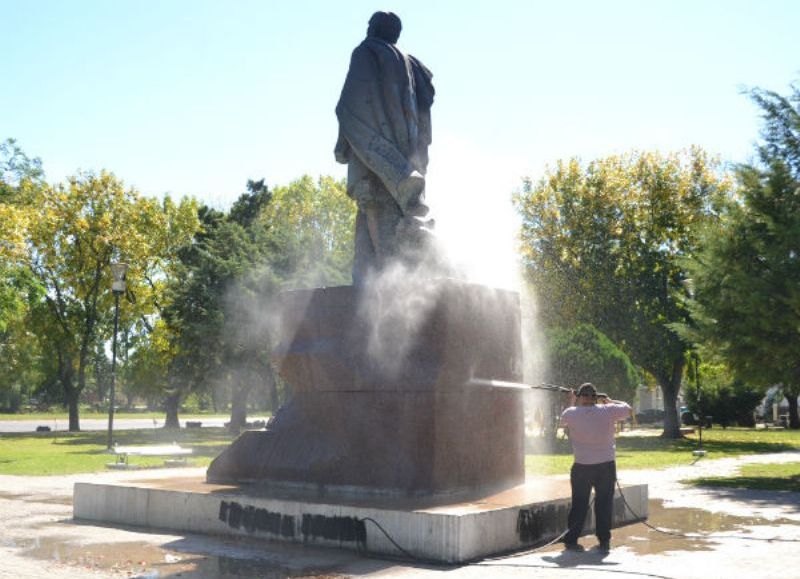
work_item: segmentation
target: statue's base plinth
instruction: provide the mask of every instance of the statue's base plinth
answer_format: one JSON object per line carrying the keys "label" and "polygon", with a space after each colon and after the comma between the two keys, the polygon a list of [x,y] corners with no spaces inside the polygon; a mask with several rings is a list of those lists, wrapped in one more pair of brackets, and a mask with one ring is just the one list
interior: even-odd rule
{"label": "statue's base plinth", "polygon": [[245,432],[208,467],[208,483],[247,483],[265,481],[311,485],[332,491],[350,488],[412,496],[505,488],[524,482],[523,401],[521,391],[468,385],[473,377],[521,381],[521,346],[519,300],[517,293],[451,280],[422,280],[412,289],[393,286],[384,290],[342,287],[286,292],[282,305],[282,337],[275,356],[281,375],[292,386],[292,397],[265,431]]}
{"label": "statue's base plinth", "polygon": [[[345,499],[315,498],[304,492],[268,490],[252,485],[233,486],[205,483],[199,473],[191,477],[167,477],[116,483],[76,483],[74,493],[74,518],[79,519],[152,528],[223,535],[243,535],[271,540],[356,550],[380,555],[403,556],[377,525],[409,554],[420,559],[445,563],[458,563],[543,544],[565,531],[570,501],[569,481],[543,478],[491,495],[474,494],[443,501],[418,498],[352,497]],[[647,517],[647,485],[622,486],[625,498],[635,512]],[[618,490],[614,504],[613,528],[637,521],[625,507]],[[584,533],[592,532],[593,520],[588,520]]]}

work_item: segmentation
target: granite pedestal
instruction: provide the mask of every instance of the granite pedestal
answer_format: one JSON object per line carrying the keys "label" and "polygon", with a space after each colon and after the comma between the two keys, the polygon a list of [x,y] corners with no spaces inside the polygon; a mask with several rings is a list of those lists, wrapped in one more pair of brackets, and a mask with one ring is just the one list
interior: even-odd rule
{"label": "granite pedestal", "polygon": [[282,297],[282,337],[275,356],[281,377],[291,386],[292,397],[266,430],[246,432],[211,464],[207,476],[209,483],[264,483],[403,495],[447,494],[465,490],[509,488],[524,482],[523,399],[519,391],[468,385],[473,377],[520,382],[522,377],[519,299],[516,293],[452,280],[430,280],[417,283],[411,296],[402,285],[379,290],[338,287],[288,292]]}

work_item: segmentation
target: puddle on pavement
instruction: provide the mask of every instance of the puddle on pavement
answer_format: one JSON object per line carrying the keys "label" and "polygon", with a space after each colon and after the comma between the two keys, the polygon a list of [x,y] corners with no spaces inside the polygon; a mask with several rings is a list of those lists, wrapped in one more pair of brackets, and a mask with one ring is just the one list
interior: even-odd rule
{"label": "puddle on pavement", "polygon": [[[743,517],[697,509],[680,507],[674,508],[664,506],[663,501],[650,499],[647,523],[664,531],[679,534],[736,534],[747,536],[752,534],[748,527],[763,526],[773,526],[798,523],[787,519],[771,520],[755,517]],[[624,547],[640,555],[654,555],[678,551],[706,551],[713,550],[720,539],[713,537],[702,538],[696,537],[677,537],[653,530],[640,522],[612,530],[612,548]],[[591,547],[595,540],[592,535],[582,537],[581,542],[587,547]]]}
{"label": "puddle on pavement", "polygon": [[337,579],[345,576],[329,573],[323,569],[291,569],[266,560],[204,555],[171,551],[146,542],[130,542],[91,544],[71,544],[66,537],[53,536],[47,538],[18,541],[14,546],[22,548],[25,555],[39,559],[56,561],[98,571],[111,570],[127,573],[133,579],[163,579],[179,577],[183,579],[273,579],[290,578]]}

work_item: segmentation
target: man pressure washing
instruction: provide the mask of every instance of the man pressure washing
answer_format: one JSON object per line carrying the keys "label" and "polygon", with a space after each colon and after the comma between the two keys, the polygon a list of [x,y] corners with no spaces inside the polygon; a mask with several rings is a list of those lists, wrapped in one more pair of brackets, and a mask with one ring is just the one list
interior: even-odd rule
{"label": "man pressure washing", "polygon": [[578,542],[587,515],[592,487],[595,493],[594,511],[596,522],[597,550],[608,553],[610,545],[614,490],[616,480],[615,431],[616,422],[624,420],[632,415],[632,407],[626,403],[599,396],[592,383],[583,383],[575,394],[570,393],[570,406],[562,412],[561,422],[568,430],[574,457],[570,475],[572,498],[572,503],[568,518],[568,531],[564,538],[565,549],[582,552],[583,548]]}

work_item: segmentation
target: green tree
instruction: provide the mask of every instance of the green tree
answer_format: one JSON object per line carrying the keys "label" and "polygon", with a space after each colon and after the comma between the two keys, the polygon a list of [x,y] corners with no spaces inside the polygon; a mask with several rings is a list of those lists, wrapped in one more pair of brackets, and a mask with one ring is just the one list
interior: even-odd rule
{"label": "green tree", "polygon": [[[138,255],[134,281],[126,295],[128,299],[120,320],[126,351],[133,350],[132,368],[123,367],[119,374],[123,377],[122,389],[126,394],[129,402],[135,395],[144,395],[150,403],[162,398],[169,387],[169,380],[165,379],[166,369],[176,352],[169,344],[170,330],[161,322],[173,296],[169,289],[169,285],[186,274],[181,261],[181,255],[191,244],[194,237],[200,230],[197,201],[183,197],[177,204],[167,195],[161,200],[147,198],[141,199],[148,246],[148,253]],[[150,383],[144,383],[145,377],[152,379]]]}
{"label": "green tree", "polygon": [[284,282],[284,287],[304,288],[346,284],[350,283],[350,272],[352,267],[355,206],[347,195],[344,183],[329,177],[321,177],[315,182],[307,175],[287,185],[273,189],[271,202],[264,207],[259,216],[259,221],[266,231],[270,265]]}
{"label": "green tree", "polygon": [[34,387],[43,380],[41,369],[38,343],[25,321],[29,313],[30,304],[36,301],[41,295],[41,288],[24,264],[25,246],[25,230],[29,221],[34,215],[33,209],[28,201],[32,193],[43,185],[43,173],[40,159],[28,157],[12,138],[0,143],[0,240],[0,369],[0,406],[7,411],[16,411],[25,399],[31,395]]}
{"label": "green tree", "polygon": [[266,387],[274,411],[279,403],[278,383],[270,363],[271,341],[277,313],[276,294],[281,288],[308,287],[346,283],[350,275],[354,210],[341,182],[324,177],[315,182],[306,176],[286,186],[269,190],[262,180],[248,182],[247,189],[226,214],[203,209],[201,213],[204,226],[191,246],[181,252],[182,273],[170,284],[171,306],[165,310],[165,320],[172,336],[175,355],[170,365],[167,425],[176,427],[179,403],[192,389],[205,391],[226,392],[231,400],[231,429],[241,428],[246,420],[248,397],[255,388]]}
{"label": "green tree", "polygon": [[136,397],[144,398],[150,407],[163,400],[169,384],[168,373],[171,361],[175,355],[171,333],[163,319],[159,318],[150,327],[149,331],[141,338],[131,354],[125,369],[125,386],[129,398]]}
{"label": "green tree", "polygon": [[[171,285],[171,306],[165,310],[165,319],[172,333],[175,353],[169,372],[170,383],[165,427],[177,427],[179,402],[191,391],[225,388],[232,392],[232,429],[244,426],[248,394],[259,383],[267,383],[272,377],[269,361],[269,311],[263,311],[278,287],[277,281],[266,262],[267,245],[259,226],[244,227],[238,222],[210,212],[205,212],[206,226],[193,245],[183,255],[184,274]],[[234,207],[239,208],[249,201],[240,199]]]}
{"label": "green tree", "polygon": [[44,173],[40,159],[28,157],[17,144],[16,140],[10,138],[0,143],[0,201],[6,203],[18,200],[23,186],[27,183],[42,184],[44,179]]}
{"label": "green tree", "polygon": [[265,178],[258,181],[248,180],[247,185],[247,192],[242,194],[232,206],[228,216],[229,219],[245,228],[249,228],[258,218],[261,212],[272,200],[273,195],[265,183]]}
{"label": "green tree", "polygon": [[24,401],[32,395],[35,389],[42,381],[41,352],[38,341],[27,323],[31,304],[41,298],[40,288],[27,270],[20,266],[3,262],[0,266],[0,369],[0,408],[11,413],[17,411]]}
{"label": "green tree", "polygon": [[748,93],[761,110],[764,122],[757,163],[740,165],[736,170],[741,198],[740,202],[730,203],[722,220],[706,229],[704,247],[688,265],[694,289],[694,299],[689,302],[696,325],[685,328],[687,335],[714,348],[741,380],[764,386],[780,384],[789,404],[791,428],[800,428],[797,397],[800,393],[800,89],[793,87],[791,95],[785,97],[773,92],[756,89]]}
{"label": "green tree", "polygon": [[[224,287],[224,273],[218,273],[226,267],[216,254],[217,247],[227,250],[225,243],[220,243],[217,231],[224,226],[224,214],[205,206],[199,206],[198,219],[201,225],[194,235],[192,241],[179,250],[175,276],[168,280],[166,290],[168,303],[161,312],[165,324],[163,334],[168,347],[162,347],[161,352],[170,352],[165,372],[165,428],[179,428],[178,414],[181,402],[189,393],[207,388],[210,376],[220,359],[219,326],[224,318],[219,305],[220,287]],[[237,252],[239,248],[232,247],[233,252]]]}
{"label": "green tree", "polygon": [[727,194],[730,185],[716,173],[716,166],[703,151],[696,148],[682,154],[633,153],[594,161],[584,167],[577,159],[559,163],[537,183],[527,182],[515,201],[522,218],[522,254],[528,277],[540,295],[549,297],[541,309],[547,326],[568,326],[580,323],[592,324],[626,352],[633,362],[654,377],[664,393],[665,409],[664,437],[680,437],[676,400],[681,384],[687,346],[667,325],[688,319],[683,299],[685,273],[680,263],[681,258],[697,250],[696,226],[714,214],[720,198]]}
{"label": "green tree", "polygon": [[597,329],[587,324],[579,324],[570,328],[553,328],[548,331],[547,338],[549,357],[548,373],[552,382],[576,387],[585,382],[593,382],[600,391],[606,392],[612,399],[633,400],[639,381],[638,373],[626,354]]}
{"label": "green tree", "polygon": [[[32,196],[30,206],[36,210],[37,219],[30,219],[25,231],[26,263],[37,283],[43,288],[42,298],[32,309],[31,320],[44,350],[50,353],[55,364],[55,371],[69,411],[69,429],[79,430],[79,400],[92,369],[92,355],[100,342],[110,337],[110,320],[113,313],[109,264],[114,258],[129,262],[128,283],[132,294],[145,287],[142,281],[146,271],[156,268],[159,260],[164,258],[159,228],[167,224],[175,228],[170,234],[178,237],[192,233],[193,204],[189,201],[178,206],[157,203],[142,197],[133,189],[127,189],[113,174],[103,172],[99,174],[86,173],[70,178],[66,184],[44,187]],[[148,298],[138,301],[136,313],[142,315],[146,312]]]}

